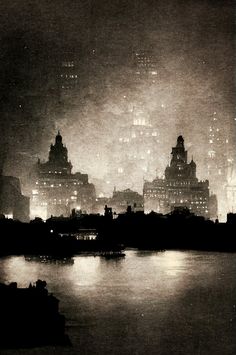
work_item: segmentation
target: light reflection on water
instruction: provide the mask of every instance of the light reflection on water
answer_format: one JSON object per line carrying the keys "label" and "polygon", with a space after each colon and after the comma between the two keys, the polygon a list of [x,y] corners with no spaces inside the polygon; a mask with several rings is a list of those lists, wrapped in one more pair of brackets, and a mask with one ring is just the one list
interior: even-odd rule
{"label": "light reflection on water", "polygon": [[[236,301],[236,254],[168,251],[164,252],[148,252],[129,250],[124,259],[107,260],[101,257],[85,256],[78,256],[74,258],[74,263],[42,263],[35,261],[28,261],[23,257],[9,257],[0,259],[0,281],[5,282],[17,281],[19,286],[25,286],[39,278],[47,281],[49,290],[61,300],[60,304],[61,312],[66,315],[68,327],[67,331],[73,344],[72,348],[44,348],[18,351],[22,354],[132,354],[211,354],[230,355],[236,354],[236,321],[235,305]],[[5,354],[16,354],[10,350],[6,350]]]}

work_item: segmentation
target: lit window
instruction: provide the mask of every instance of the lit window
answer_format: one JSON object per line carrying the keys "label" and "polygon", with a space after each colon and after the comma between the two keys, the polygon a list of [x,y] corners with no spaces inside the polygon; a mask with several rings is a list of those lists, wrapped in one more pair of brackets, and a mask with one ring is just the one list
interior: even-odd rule
{"label": "lit window", "polygon": [[208,151],[208,155],[210,158],[214,158],[215,156],[215,151]]}

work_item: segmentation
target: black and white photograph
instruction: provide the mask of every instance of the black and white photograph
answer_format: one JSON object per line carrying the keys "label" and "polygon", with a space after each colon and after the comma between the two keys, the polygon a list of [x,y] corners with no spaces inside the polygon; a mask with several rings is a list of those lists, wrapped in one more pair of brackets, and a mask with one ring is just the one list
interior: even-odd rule
{"label": "black and white photograph", "polygon": [[236,355],[236,56],[236,2],[232,0],[0,0],[0,355]]}

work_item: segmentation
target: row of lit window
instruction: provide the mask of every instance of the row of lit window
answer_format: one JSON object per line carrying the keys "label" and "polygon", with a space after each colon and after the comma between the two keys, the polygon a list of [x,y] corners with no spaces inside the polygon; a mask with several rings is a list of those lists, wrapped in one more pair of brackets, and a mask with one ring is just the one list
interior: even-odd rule
{"label": "row of lit window", "polygon": [[166,195],[156,194],[147,194],[149,195],[145,194],[144,197],[147,198],[156,198],[161,199],[165,199],[168,197]]}
{"label": "row of lit window", "polygon": [[68,86],[62,85],[61,88],[64,89],[72,89],[75,87],[71,86],[67,85]]}
{"label": "row of lit window", "polygon": [[[66,202],[67,204],[69,201],[68,197],[67,199],[60,199],[54,198],[49,201],[51,202],[61,204]],[[74,201],[77,201],[77,197],[75,196],[71,196],[70,199]]]}
{"label": "row of lit window", "polygon": [[[166,185],[167,187],[170,186],[182,186],[191,185],[192,183],[193,182],[188,180],[186,181],[176,181],[172,183],[172,182],[167,183]],[[177,175],[180,176],[182,175]]]}
{"label": "row of lit window", "polygon": [[61,74],[61,76],[62,78],[75,79],[73,78],[77,79],[78,77],[78,75],[76,74],[64,74],[66,75]]}
{"label": "row of lit window", "polygon": [[[207,206],[196,206],[197,209],[205,209],[205,213],[209,213],[208,212]],[[192,208],[190,205],[189,209],[192,210]],[[194,209],[193,208],[193,210],[194,210]]]}
{"label": "row of lit window", "polygon": [[65,67],[74,67],[74,62],[72,61],[68,61],[66,62],[62,62],[62,66]]}
{"label": "row of lit window", "polygon": [[[66,185],[61,183],[59,183],[51,184],[49,180],[47,185],[47,182],[44,181],[43,184],[44,186],[48,185],[49,186],[50,184],[50,187],[55,187],[57,186],[62,187],[60,186],[66,187],[64,186],[68,187],[69,185],[68,186],[68,182],[67,180]],[[74,182],[72,183],[71,181],[71,185],[80,185],[83,183],[81,182]],[[39,183],[40,182],[36,181],[36,185],[39,185]]]}
{"label": "row of lit window", "polygon": [[[130,142],[130,138],[124,138],[120,137],[119,140],[121,142],[127,143]],[[132,133],[131,137],[134,138],[138,137],[137,136],[137,134],[136,133]],[[157,136],[157,132],[152,132],[152,134],[150,134],[154,137],[155,135],[155,137]],[[149,132],[146,132],[145,134],[148,138],[150,136]],[[145,132],[141,131],[139,133],[142,137],[144,134],[144,133]]]}

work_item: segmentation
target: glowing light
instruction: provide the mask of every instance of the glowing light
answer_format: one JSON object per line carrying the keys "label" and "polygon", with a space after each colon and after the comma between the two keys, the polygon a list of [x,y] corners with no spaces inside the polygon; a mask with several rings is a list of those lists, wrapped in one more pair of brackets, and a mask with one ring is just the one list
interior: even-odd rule
{"label": "glowing light", "polygon": [[13,213],[8,213],[10,214],[5,214],[5,218],[9,219],[13,219]]}

